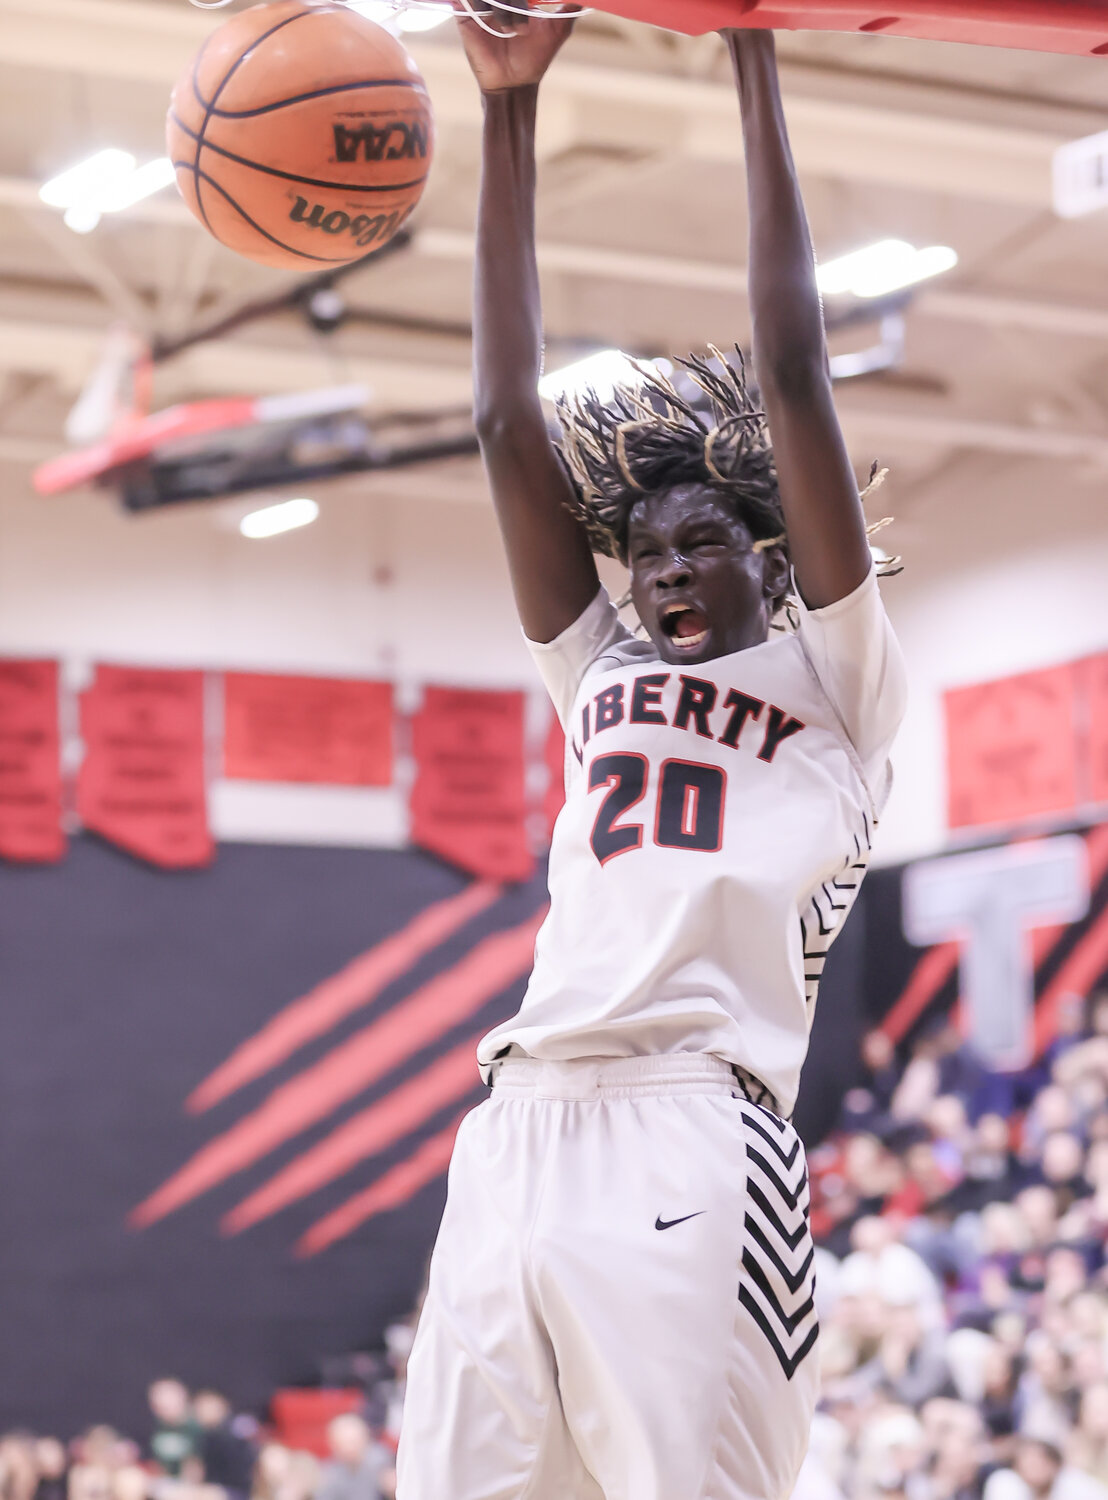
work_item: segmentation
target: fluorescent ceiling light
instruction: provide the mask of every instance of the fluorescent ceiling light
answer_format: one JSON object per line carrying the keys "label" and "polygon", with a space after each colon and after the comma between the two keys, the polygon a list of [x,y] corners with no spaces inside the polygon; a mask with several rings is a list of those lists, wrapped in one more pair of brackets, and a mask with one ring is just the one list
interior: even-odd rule
{"label": "fluorescent ceiling light", "polygon": [[169,157],[157,158],[139,167],[132,153],[109,147],[51,179],[39,190],[40,199],[49,206],[66,209],[65,223],[77,233],[86,233],[95,228],[102,214],[119,212],[167,187],[174,181],[175,173]]}
{"label": "fluorescent ceiling light", "polygon": [[239,522],[239,529],[242,535],[249,538],[264,538],[311,524],[319,516],[319,506],[313,499],[298,498],[264,507],[249,513]]}
{"label": "fluorescent ceiling light", "polygon": [[817,282],[821,292],[829,295],[848,294],[861,298],[872,298],[886,295],[952,269],[959,261],[954,249],[942,245],[918,249],[902,240],[887,239],[825,263],[817,268]]}
{"label": "fluorescent ceiling light", "polygon": [[92,233],[101,221],[101,215],[98,210],[84,206],[76,206],[68,208],[64,215],[64,224],[74,232],[80,234]]}
{"label": "fluorescent ceiling light", "polygon": [[544,399],[552,401],[563,395],[574,395],[587,389],[593,391],[600,401],[610,401],[618,385],[637,387],[643,384],[642,374],[630,357],[616,349],[603,350],[543,376],[538,383],[539,394]]}
{"label": "fluorescent ceiling light", "polygon": [[109,147],[49,180],[39,191],[40,199],[50,206],[66,209],[95,199],[135,171],[136,160],[131,153]]}
{"label": "fluorescent ceiling light", "polygon": [[1076,218],[1108,207],[1108,132],[1103,132],[1068,143],[1059,148],[1054,155],[1053,168],[1054,206],[1056,214],[1065,218]]}
{"label": "fluorescent ceiling light", "polygon": [[104,213],[119,212],[173,184],[176,176],[172,161],[167,157],[158,157],[135,169],[127,176],[107,186],[98,201],[99,210]]}
{"label": "fluorescent ceiling light", "polygon": [[451,18],[453,12],[449,5],[432,4],[429,0],[417,1],[411,8],[403,7],[392,0],[348,0],[349,8],[388,29],[404,33],[426,32],[439,26]]}

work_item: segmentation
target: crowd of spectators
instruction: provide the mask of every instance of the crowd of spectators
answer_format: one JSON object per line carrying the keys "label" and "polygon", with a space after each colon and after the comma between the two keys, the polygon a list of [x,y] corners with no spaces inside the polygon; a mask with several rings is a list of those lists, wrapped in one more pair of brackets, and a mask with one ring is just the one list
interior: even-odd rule
{"label": "crowd of spectators", "polygon": [[816,1236],[822,1396],[798,1500],[1108,1500],[1108,993],[1063,1007],[1056,1039],[1038,1062],[1019,1073],[994,1073],[982,1066],[949,1021],[928,1028],[901,1067],[885,1034],[871,1033],[863,1047],[869,1082],[847,1095],[838,1132],[809,1154],[813,1229]]}
{"label": "crowd of spectators", "polygon": [[[1063,1008],[1055,1041],[1035,1065],[1015,1074],[983,1068],[949,1020],[933,1026],[916,1042],[902,1066],[882,1031],[867,1036],[862,1053],[869,1081],[847,1094],[838,1131],[809,1154],[823,1391],[795,1500],[1108,1500],[1108,992]],[[0,1438],[0,1500],[392,1500],[410,1323],[390,1327],[384,1360],[354,1356],[334,1384],[362,1386],[360,1409],[335,1416],[328,1426],[326,1459],[279,1439],[212,1389],[189,1393],[177,1379],[159,1379],[148,1389],[152,1430],[145,1449],[106,1426],[93,1427],[71,1443],[15,1431]]]}
{"label": "crowd of spectators", "polygon": [[144,1445],[105,1425],[95,1425],[70,1442],[17,1430],[0,1436],[0,1500],[393,1500],[395,1493],[395,1454],[406,1357],[412,1335],[406,1324],[389,1329],[390,1354],[385,1361],[372,1361],[361,1408],[336,1414],[325,1427],[326,1457],[286,1442],[252,1416],[235,1413],[224,1395],[210,1388],[190,1393],[180,1380],[165,1377],[149,1386],[150,1432]]}

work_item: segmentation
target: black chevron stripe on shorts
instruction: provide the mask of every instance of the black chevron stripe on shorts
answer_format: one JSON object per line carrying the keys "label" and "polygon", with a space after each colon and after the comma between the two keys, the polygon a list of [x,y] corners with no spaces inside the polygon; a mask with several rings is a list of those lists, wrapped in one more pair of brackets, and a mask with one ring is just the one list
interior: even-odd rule
{"label": "black chevron stripe on shorts", "polygon": [[747,1155],[747,1202],[739,1300],[763,1333],[789,1381],[816,1344],[819,1329],[814,1300],[814,1248],[810,1234],[808,1176],[799,1139],[790,1125],[757,1106],[739,1103],[746,1129]]}

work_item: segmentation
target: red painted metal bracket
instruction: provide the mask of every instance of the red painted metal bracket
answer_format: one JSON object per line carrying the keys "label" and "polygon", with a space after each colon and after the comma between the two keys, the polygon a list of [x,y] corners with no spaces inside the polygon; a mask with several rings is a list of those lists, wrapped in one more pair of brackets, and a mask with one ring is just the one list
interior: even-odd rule
{"label": "red painted metal bracket", "polygon": [[591,0],[597,9],[695,36],[730,25],[793,30],[811,29],[893,35],[1081,55],[1108,56],[1108,0]]}

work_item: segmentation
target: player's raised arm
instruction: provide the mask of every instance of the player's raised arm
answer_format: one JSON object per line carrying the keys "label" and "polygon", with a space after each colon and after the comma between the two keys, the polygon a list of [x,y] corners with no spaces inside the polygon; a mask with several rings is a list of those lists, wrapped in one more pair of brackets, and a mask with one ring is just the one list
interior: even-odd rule
{"label": "player's raised arm", "polygon": [[[578,618],[598,591],[598,576],[585,533],[565,505],[572,492],[547,428],[536,386],[541,372],[543,334],[535,242],[535,127],[540,80],[573,26],[570,19],[521,20],[510,37],[492,37],[473,19],[459,19],[462,39],[481,90],[484,110],[483,163],[478,216],[474,323],[475,415],[483,456],[506,548],[517,605],[525,633],[533,641],[548,642]],[[512,19],[498,12],[490,21],[504,31]]]}
{"label": "player's raised arm", "polygon": [[805,602],[811,609],[826,606],[847,595],[862,582],[871,564],[858,488],[834,407],[811,239],[790,149],[779,91],[773,35],[766,31],[727,30],[723,34],[731,54],[741,103],[749,202],[750,234],[749,286],[754,328],[754,361],[773,444],[795,580]]}

